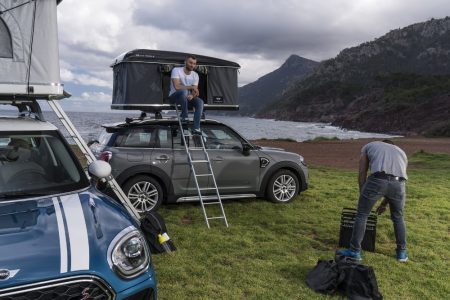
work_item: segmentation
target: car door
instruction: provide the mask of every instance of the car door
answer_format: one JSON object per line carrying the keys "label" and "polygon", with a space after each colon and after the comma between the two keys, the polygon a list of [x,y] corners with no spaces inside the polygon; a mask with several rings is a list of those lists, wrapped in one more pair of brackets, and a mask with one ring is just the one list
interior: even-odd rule
{"label": "car door", "polygon": [[204,137],[205,145],[207,149],[213,169],[217,184],[221,193],[226,194],[251,193],[258,190],[260,175],[260,161],[256,151],[249,151],[245,154],[243,150],[245,140],[229,127],[223,124],[205,124],[202,128]]}

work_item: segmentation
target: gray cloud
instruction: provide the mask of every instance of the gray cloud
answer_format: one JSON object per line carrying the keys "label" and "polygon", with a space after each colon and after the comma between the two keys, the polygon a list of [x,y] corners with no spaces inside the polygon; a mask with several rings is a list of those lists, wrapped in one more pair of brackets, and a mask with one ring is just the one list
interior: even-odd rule
{"label": "gray cloud", "polygon": [[132,49],[141,48],[189,52],[218,57],[238,62],[242,67],[239,79],[240,84],[246,84],[275,69],[292,53],[311,59],[322,60],[336,56],[340,50],[375,38],[393,29],[432,18],[440,18],[450,14],[449,0],[430,0],[425,3],[421,0],[248,0],[213,1],[209,0],[123,0],[65,0],[59,5],[58,13],[62,75],[68,86],[75,87],[77,102],[88,101],[80,95],[84,92],[101,106],[106,102],[93,99],[101,92],[110,94],[112,86],[112,71],[109,66],[115,56]]}

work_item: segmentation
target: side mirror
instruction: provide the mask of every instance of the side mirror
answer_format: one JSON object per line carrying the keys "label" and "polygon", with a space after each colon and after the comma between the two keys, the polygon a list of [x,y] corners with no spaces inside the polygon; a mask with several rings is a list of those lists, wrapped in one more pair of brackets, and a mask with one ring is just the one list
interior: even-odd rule
{"label": "side mirror", "polygon": [[112,171],[110,164],[104,161],[98,160],[96,160],[89,165],[88,169],[88,173],[93,177],[100,179],[106,178],[110,176]]}
{"label": "side mirror", "polygon": [[242,152],[244,156],[249,156],[250,154],[250,150],[252,150],[252,146],[251,145],[247,143],[243,143],[243,152]]}

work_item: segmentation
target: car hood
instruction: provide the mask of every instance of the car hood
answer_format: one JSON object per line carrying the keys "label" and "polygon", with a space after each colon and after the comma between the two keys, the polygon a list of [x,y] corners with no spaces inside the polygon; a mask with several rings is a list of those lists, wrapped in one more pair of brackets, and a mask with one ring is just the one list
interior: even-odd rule
{"label": "car hood", "polygon": [[100,194],[95,189],[91,188],[84,191],[68,194],[30,200],[23,200],[11,202],[0,202],[0,288],[74,275],[93,273],[102,277],[110,277],[112,272],[107,262],[106,256],[108,247],[116,235],[125,228],[133,226],[133,222],[123,209],[110,199]]}

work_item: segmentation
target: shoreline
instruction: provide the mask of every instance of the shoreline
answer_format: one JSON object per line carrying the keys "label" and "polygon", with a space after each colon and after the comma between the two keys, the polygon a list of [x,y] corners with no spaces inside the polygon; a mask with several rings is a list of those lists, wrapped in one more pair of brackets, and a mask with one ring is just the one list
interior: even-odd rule
{"label": "shoreline", "polygon": [[[303,142],[288,141],[282,140],[251,140],[255,145],[282,148],[288,151],[302,155],[308,165],[323,167],[328,167],[351,170],[357,171],[360,153],[361,148],[366,144],[372,141],[378,141],[383,139],[371,138],[363,138],[361,139],[335,140],[307,141]],[[445,153],[450,155],[450,138],[429,138],[420,136],[414,137],[400,137],[391,139],[395,144],[404,150],[409,157],[414,153],[421,151],[429,153]]]}

